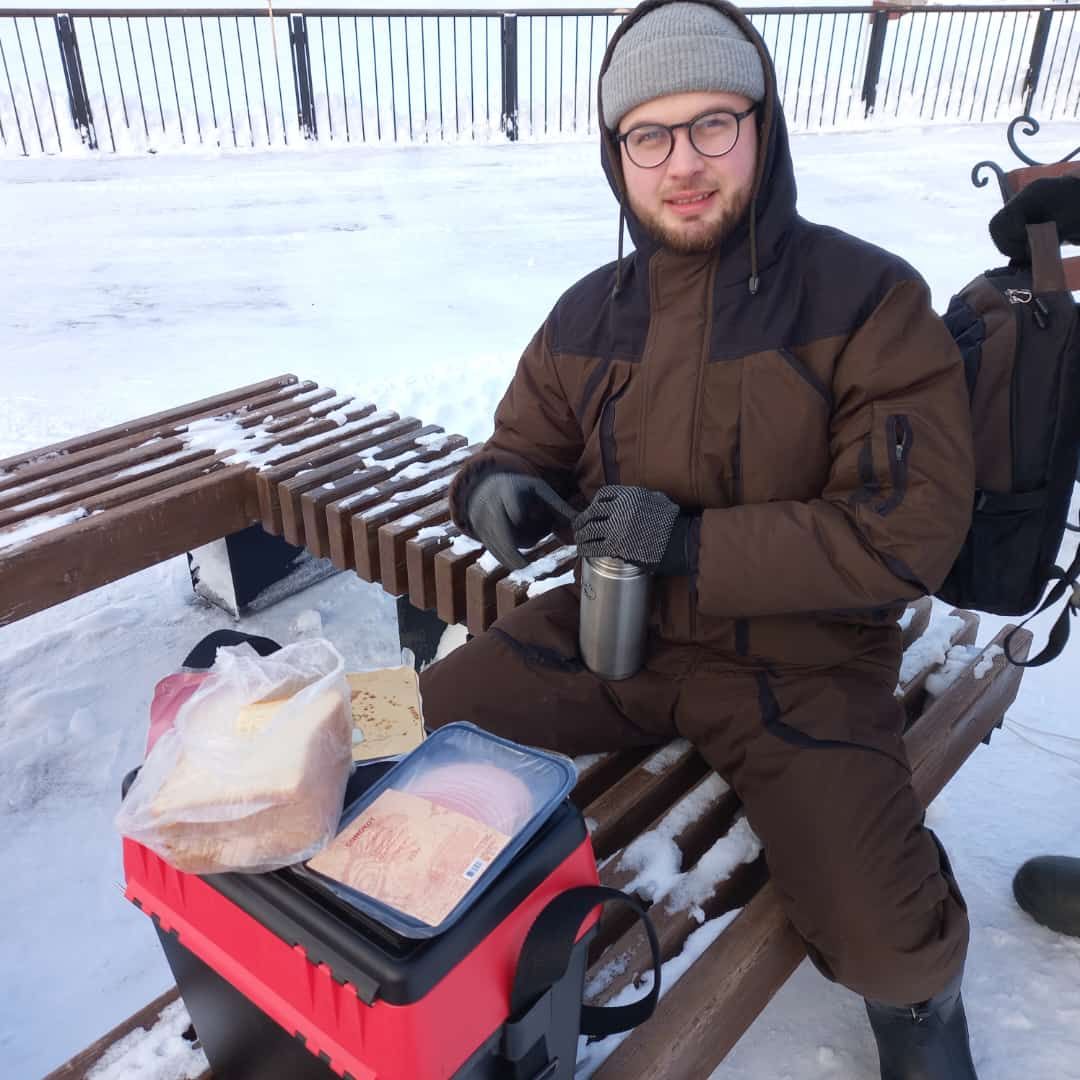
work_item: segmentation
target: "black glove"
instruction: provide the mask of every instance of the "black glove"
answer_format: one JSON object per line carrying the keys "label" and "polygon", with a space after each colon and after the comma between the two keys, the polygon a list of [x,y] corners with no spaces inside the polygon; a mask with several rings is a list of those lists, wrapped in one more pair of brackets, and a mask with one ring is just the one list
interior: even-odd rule
{"label": "black glove", "polygon": [[1026,261],[1030,259],[1026,225],[1052,221],[1057,222],[1060,241],[1064,243],[1080,244],[1080,176],[1061,176],[1038,178],[1011,198],[992,218],[989,224],[990,234],[995,244],[1002,253],[1011,259]]}
{"label": "black glove", "polygon": [[560,497],[550,485],[538,477],[514,472],[495,472],[481,478],[467,497],[464,510],[470,533],[490,551],[502,565],[511,569],[521,569],[528,564],[517,549],[531,547],[555,528],[563,518],[568,524],[578,512]]}
{"label": "black glove", "polygon": [[608,485],[598,491],[590,504],[572,523],[580,554],[586,557],[605,556],[619,558],[655,573],[667,575],[685,575],[689,568],[687,544],[691,516],[680,513],[679,507],[663,493],[640,487]]}

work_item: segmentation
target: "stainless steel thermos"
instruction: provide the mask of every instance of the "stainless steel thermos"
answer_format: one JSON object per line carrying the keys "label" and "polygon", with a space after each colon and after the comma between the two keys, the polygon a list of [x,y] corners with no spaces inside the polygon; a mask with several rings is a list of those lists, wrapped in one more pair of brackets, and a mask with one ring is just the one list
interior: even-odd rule
{"label": "stainless steel thermos", "polygon": [[605,679],[620,680],[635,674],[644,663],[647,623],[652,576],[639,567],[613,557],[595,557],[582,559],[579,642],[582,658],[589,669]]}

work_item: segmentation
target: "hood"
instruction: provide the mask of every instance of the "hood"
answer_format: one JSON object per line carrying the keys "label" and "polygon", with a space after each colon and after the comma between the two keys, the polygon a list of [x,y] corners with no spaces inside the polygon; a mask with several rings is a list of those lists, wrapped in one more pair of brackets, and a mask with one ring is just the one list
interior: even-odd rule
{"label": "hood", "polygon": [[[759,274],[775,261],[796,213],[796,187],[785,120],[778,97],[774,64],[762,38],[742,11],[724,0],[693,0],[715,8],[735,21],[758,50],[765,74],[766,93],[760,107],[758,158],[747,217],[709,253],[719,260],[721,281],[747,280],[751,294],[757,291]],[[602,62],[597,83],[598,115],[601,119],[601,155],[604,172],[620,206],[621,218],[625,219],[637,253],[647,259],[661,246],[646,231],[631,209],[627,198],[618,142],[603,122],[602,77],[609,67],[615,46],[632,24],[648,13],[676,0],[645,0],[626,17],[610,40]],[[622,262],[622,227],[620,222],[619,239],[619,257]]]}

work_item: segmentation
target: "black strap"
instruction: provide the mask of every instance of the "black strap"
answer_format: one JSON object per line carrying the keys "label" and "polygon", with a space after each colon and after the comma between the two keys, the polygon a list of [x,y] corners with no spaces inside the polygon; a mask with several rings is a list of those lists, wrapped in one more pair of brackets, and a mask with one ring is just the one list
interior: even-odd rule
{"label": "black strap", "polygon": [[[647,996],[624,1006],[610,1007],[581,1006],[580,1033],[596,1039],[637,1027],[652,1015],[659,1000],[661,979],[661,953],[656,933],[646,908],[636,897],[610,887],[587,885],[566,890],[551,900],[534,922],[522,946],[512,990],[510,1016],[504,1031],[503,1052],[512,1064],[536,1059],[532,1052],[547,1030],[546,1019],[549,1014],[551,989],[566,973],[582,922],[593,908],[606,902],[621,903],[631,908],[643,923],[652,951],[653,981]],[[537,1076],[535,1068],[531,1066],[520,1074]]]}
{"label": "black strap", "polygon": [[238,645],[244,643],[250,644],[260,656],[270,655],[281,648],[278,643],[268,638],[249,634],[229,629],[220,629],[206,636],[195,646],[184,660],[182,666],[188,669],[207,670],[213,666],[218,648]]}
{"label": "black strap", "polygon": [[[1068,641],[1069,633],[1069,618],[1077,613],[1080,604],[1078,582],[1080,578],[1080,550],[1067,570],[1054,566],[1048,579],[1057,581],[1039,608],[1005,637],[1004,650],[1008,661],[1020,667],[1035,667],[1042,666],[1059,656]],[[1059,601],[1068,591],[1070,594],[1060,615],[1051,629],[1046,645],[1034,658],[1024,661],[1015,659],[1010,649],[1014,635],[1032,619]]]}

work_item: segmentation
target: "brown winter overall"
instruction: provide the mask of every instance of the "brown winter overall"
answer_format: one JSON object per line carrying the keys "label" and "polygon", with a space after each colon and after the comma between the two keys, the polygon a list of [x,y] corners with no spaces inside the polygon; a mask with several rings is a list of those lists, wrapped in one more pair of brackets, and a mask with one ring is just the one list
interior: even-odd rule
{"label": "brown winter overall", "polygon": [[539,596],[497,621],[493,627],[429,668],[420,676],[425,720],[429,728],[464,719],[507,738],[575,755],[662,743],[680,735],[690,740],[741,798],[750,823],[764,845],[770,873],[791,920],[821,972],[870,998],[902,1005],[931,997],[964,962],[968,920],[960,893],[942,865],[932,834],[921,826],[922,811],[912,791],[901,736],[904,714],[893,694],[894,686],[875,665],[853,665],[826,675],[772,676],[759,667],[715,655],[698,646],[654,642],[645,668],[631,679],[607,683],[580,663],[577,642],[577,589],[565,586]]}

